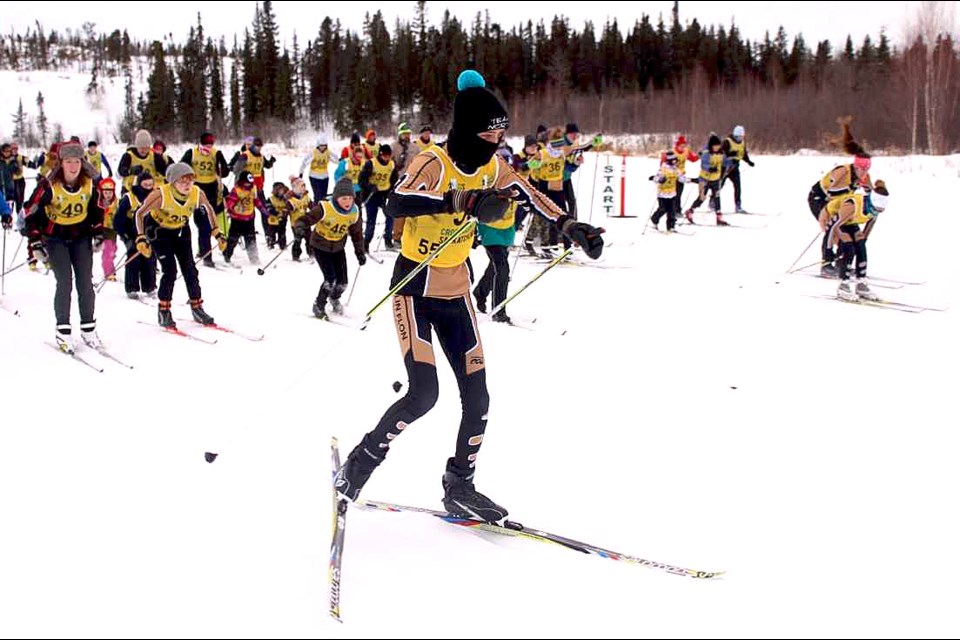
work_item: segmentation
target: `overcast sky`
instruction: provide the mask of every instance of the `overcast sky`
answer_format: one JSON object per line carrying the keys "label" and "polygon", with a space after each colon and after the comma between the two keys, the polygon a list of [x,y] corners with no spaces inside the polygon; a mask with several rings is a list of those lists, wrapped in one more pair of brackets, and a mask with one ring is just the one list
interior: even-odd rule
{"label": "overcast sky", "polygon": [[[747,1],[680,1],[681,21],[685,23],[696,17],[702,24],[730,24],[733,20],[747,37],[759,40],[768,29],[773,35],[780,24],[784,25],[790,37],[801,31],[809,44],[824,39],[842,43],[849,32],[858,44],[868,32],[873,38],[884,27],[895,43],[900,40],[905,15],[920,2],[749,2]],[[79,14],[75,2],[0,2],[5,8],[15,4],[15,11],[2,10],[5,36],[11,25],[19,31],[39,20],[45,28],[78,29],[85,18],[95,22],[99,30],[126,29],[136,39],[158,39],[172,32],[176,41],[184,38],[200,7],[205,29],[213,36],[240,34],[252,20],[256,2],[205,3],[176,1],[134,2],[84,2]],[[489,10],[492,20],[508,27],[527,20],[548,20],[556,13],[567,15],[578,30],[588,18],[598,25],[615,16],[621,25],[631,25],[643,12],[655,17],[662,13],[668,22],[673,3],[669,1],[621,2],[427,2],[428,16],[432,23],[438,22],[447,8],[462,20],[471,21],[478,11]],[[280,2],[273,2],[283,36],[288,42],[296,30],[299,39],[313,38],[324,16],[329,15],[352,29],[360,29],[365,12],[382,11],[389,25],[398,17],[411,20],[416,2]],[[948,2],[956,8],[960,2]]]}

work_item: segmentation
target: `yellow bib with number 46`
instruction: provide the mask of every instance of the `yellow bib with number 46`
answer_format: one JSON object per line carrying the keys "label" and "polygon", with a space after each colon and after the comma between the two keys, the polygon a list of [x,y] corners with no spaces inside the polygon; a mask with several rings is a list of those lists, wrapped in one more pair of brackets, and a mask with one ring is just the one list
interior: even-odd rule
{"label": "yellow bib with number 46", "polygon": [[358,220],[359,216],[359,210],[355,205],[346,213],[342,213],[329,201],[321,201],[324,214],[323,218],[315,225],[314,230],[318,235],[327,240],[333,242],[337,242],[341,240],[346,236],[350,226]]}
{"label": "yellow bib with number 46", "polygon": [[[422,262],[461,226],[467,219],[466,212],[456,212],[448,214],[441,214],[410,217],[405,219],[402,238],[401,251],[402,255],[416,262]],[[498,176],[499,167],[496,155],[485,165],[472,174],[465,174],[456,168],[443,148],[434,146],[422,152],[436,156],[443,166],[442,181],[437,190],[442,193],[453,190],[462,190],[492,188]],[[473,244],[475,230],[471,229],[445,248],[430,264],[435,267],[447,268],[457,266],[465,262],[468,257]]]}

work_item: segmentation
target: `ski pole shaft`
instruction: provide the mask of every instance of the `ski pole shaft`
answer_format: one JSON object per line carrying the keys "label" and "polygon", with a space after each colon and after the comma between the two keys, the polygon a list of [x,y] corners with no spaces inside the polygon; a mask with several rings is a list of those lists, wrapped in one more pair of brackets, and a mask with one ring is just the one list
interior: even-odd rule
{"label": "ski pole shaft", "polygon": [[5,228],[2,233],[3,234],[2,247],[2,260],[0,260],[0,295],[5,295],[5,279],[6,257],[6,247],[7,231]]}
{"label": "ski pole shaft", "polygon": [[595,153],[595,157],[593,179],[593,183],[591,191],[590,210],[588,220],[588,224],[592,224],[592,219],[594,208],[598,166],[600,162],[600,157],[599,153]]}
{"label": "ski pole shaft", "polygon": [[427,268],[438,255],[449,245],[475,227],[476,223],[476,219],[472,218],[463,223],[456,231],[445,240],[430,254],[420,263],[379,301],[368,311],[363,323],[364,329],[376,311],[393,296],[415,278],[423,269]]}
{"label": "ski pole shaft", "polygon": [[267,264],[262,267],[257,269],[257,274],[261,276],[265,274],[266,269],[268,269],[277,259],[283,255],[284,251],[281,249]]}
{"label": "ski pole shaft", "polygon": [[809,250],[821,235],[822,231],[817,233],[803,251],[791,265],[786,271],[786,273],[792,273],[795,266],[803,257]]}
{"label": "ski pole shaft", "polygon": [[789,274],[795,273],[814,266],[818,266],[823,265],[826,261],[822,260],[818,260],[818,261],[808,264],[792,270],[785,272]]}
{"label": "ski pole shaft", "polygon": [[358,278],[362,265],[358,265],[348,297],[346,304],[348,307],[351,301],[357,282]]}
{"label": "ski pole shaft", "polygon": [[522,240],[520,244],[517,248],[516,254],[514,258],[513,264],[508,275],[508,281],[512,279],[512,275],[515,271],[519,260],[520,255],[526,245],[527,239],[533,220],[533,216],[538,215],[531,210],[527,214],[525,218],[526,223]]}
{"label": "ski pole shaft", "polygon": [[572,246],[556,258],[537,274],[529,281],[499,304],[489,311],[491,317],[501,310],[511,301],[535,282],[547,272],[573,253]]}
{"label": "ski pole shaft", "polygon": [[[21,235],[20,240],[14,253],[10,261],[11,264],[15,262],[17,256],[18,256],[20,248],[22,247],[25,236]],[[6,268],[5,263],[1,268]]]}
{"label": "ski pole shaft", "polygon": [[29,260],[25,260],[25,261],[3,272],[4,277],[7,274],[17,270],[18,269],[28,264]]}

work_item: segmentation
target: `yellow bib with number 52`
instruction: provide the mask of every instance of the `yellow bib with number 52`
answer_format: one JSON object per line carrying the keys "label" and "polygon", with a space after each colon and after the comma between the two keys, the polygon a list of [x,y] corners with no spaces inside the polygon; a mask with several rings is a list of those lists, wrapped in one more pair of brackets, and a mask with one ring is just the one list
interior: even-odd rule
{"label": "yellow bib with number 52", "polygon": [[[455,213],[418,216],[405,218],[401,247],[402,255],[416,262],[422,262],[443,242],[455,232],[467,219],[466,212],[453,212]],[[437,190],[442,193],[453,190],[483,189],[493,187],[498,176],[499,167],[496,155],[485,165],[472,174],[465,174],[457,169],[443,148],[432,146],[421,153],[434,154],[443,165],[443,174]],[[471,229],[445,248],[430,264],[435,267],[449,268],[457,266],[466,261],[472,248],[475,231]]]}
{"label": "yellow bib with number 52", "polygon": [[88,203],[91,197],[93,188],[92,182],[86,179],[77,192],[73,193],[66,190],[60,182],[52,184],[53,193],[51,202],[45,207],[45,213],[48,219],[55,224],[68,226],[80,223],[86,218]]}

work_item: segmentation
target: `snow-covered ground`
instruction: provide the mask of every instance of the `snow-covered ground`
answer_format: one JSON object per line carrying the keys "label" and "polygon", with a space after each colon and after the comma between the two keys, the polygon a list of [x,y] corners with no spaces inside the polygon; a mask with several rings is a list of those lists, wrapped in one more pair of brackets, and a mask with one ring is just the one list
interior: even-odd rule
{"label": "snow-covered ground", "polygon": [[[959,571],[955,391],[959,352],[954,313],[960,282],[953,244],[960,225],[942,197],[957,186],[957,158],[878,158],[872,174],[887,181],[893,195],[869,242],[871,274],[925,284],[876,289],[885,298],[952,309],[905,313],[809,297],[835,292],[835,282],[784,273],[818,230],[806,207],[806,190],[837,159],[824,157],[760,157],[744,171],[745,207],[764,216],[729,216],[744,228],[714,228],[707,213],[691,237],[641,233],[651,206],[653,160],[631,160],[627,201],[636,218],[605,218],[600,208],[603,184],[593,188],[594,156],[589,156],[578,180],[581,215],[606,226],[609,245],[596,266],[558,266],[508,306],[514,319],[536,320],[536,330],[482,323],[491,399],[489,427],[478,464],[477,485],[526,524],[654,560],[727,573],[721,580],[701,582],[523,540],[483,537],[422,516],[349,511],[343,569],[342,627],[327,617],[327,569],[331,516],[329,441],[338,435],[344,456],[396,398],[391,383],[406,381],[389,312],[381,309],[366,332],[312,319],[309,307],[322,278],[317,266],[282,258],[262,277],[238,253],[243,272],[200,270],[207,310],[223,325],[267,336],[259,344],[190,326],[182,282],[175,292],[175,312],[186,329],[219,339],[213,347],[160,333],[154,326],[156,310],[125,298],[122,283],[109,283],[97,300],[100,334],[114,352],[136,365],[130,372],[108,362],[100,375],[44,346],[53,337],[53,277],[21,269],[7,276],[4,302],[21,316],[0,312],[0,594],[3,637],[447,637],[451,634],[622,637],[828,637],[879,636],[956,637],[954,575]],[[405,432],[363,493],[366,498],[440,508],[442,467],[455,442],[460,402],[446,363],[440,365],[441,398],[433,411]],[[387,289],[393,256],[362,268],[348,313],[357,320]],[[542,266],[521,258],[512,285],[526,283]],[[274,173],[285,178],[300,161],[285,154]],[[204,462],[205,450],[221,454],[214,464]],[[487,258],[475,250],[474,265],[482,270]],[[8,262],[19,236],[8,237]]]}

